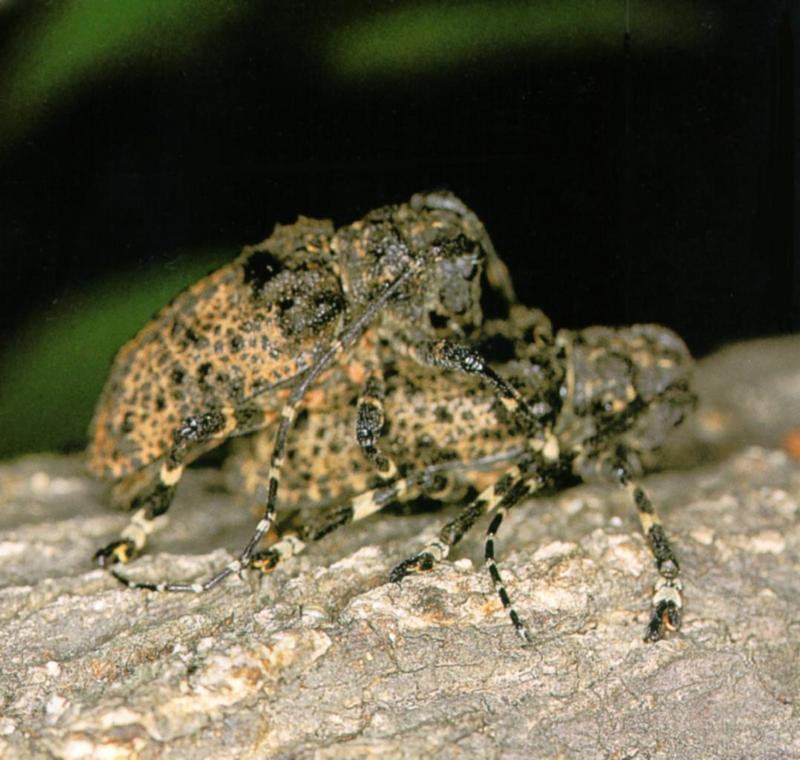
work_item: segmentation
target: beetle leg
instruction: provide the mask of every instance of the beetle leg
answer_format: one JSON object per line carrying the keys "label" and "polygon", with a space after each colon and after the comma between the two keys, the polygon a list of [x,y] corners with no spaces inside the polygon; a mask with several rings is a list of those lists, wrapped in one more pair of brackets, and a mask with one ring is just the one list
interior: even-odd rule
{"label": "beetle leg", "polygon": [[652,600],[652,614],[645,633],[645,641],[655,642],[663,638],[668,630],[680,630],[682,614],[682,598],[681,593],[683,585],[679,577],[679,564],[659,517],[652,502],[644,490],[632,479],[623,463],[618,463],[614,469],[614,476],[619,485],[626,489],[636,507],[642,529],[655,560],[657,569],[660,576],[654,587],[654,594]]}
{"label": "beetle leg", "polygon": [[436,367],[478,376],[486,382],[513,418],[534,437],[541,436],[543,425],[521,393],[512,385],[490,367],[480,352],[469,346],[446,339],[435,341],[428,341],[415,345],[405,346],[403,350],[416,361],[424,366]]}
{"label": "beetle leg", "polygon": [[442,528],[438,537],[420,552],[398,564],[390,573],[390,581],[398,582],[411,573],[429,570],[448,556],[450,551],[474,525],[482,515],[497,510],[487,534],[485,550],[486,565],[503,606],[507,610],[514,628],[524,641],[530,641],[531,637],[526,626],[512,606],[494,559],[494,537],[504,516],[510,508],[542,487],[543,481],[538,475],[526,473],[527,466],[522,463],[510,468],[494,483],[486,489],[474,500],[465,506],[459,514]]}
{"label": "beetle leg", "polygon": [[361,390],[357,404],[356,431],[356,438],[363,454],[374,467],[382,479],[389,480],[397,476],[398,470],[394,461],[382,451],[379,445],[379,438],[384,427],[385,417],[384,412],[385,386],[382,368],[378,366],[372,368]]}
{"label": "beetle leg", "polygon": [[147,488],[143,489],[132,498],[131,506],[136,510],[117,540],[100,549],[94,554],[93,561],[101,567],[107,567],[117,563],[126,563],[142,553],[149,535],[165,524],[167,512],[172,502],[176,488],[186,465],[200,455],[222,443],[229,435],[236,423],[232,408],[225,408],[187,418],[173,433],[173,445],[167,455],[161,462],[156,476]]}

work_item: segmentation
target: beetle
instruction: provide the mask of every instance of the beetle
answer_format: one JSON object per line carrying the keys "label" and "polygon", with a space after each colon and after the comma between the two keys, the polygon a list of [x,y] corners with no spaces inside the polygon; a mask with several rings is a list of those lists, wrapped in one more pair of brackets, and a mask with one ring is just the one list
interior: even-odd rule
{"label": "beetle", "polygon": [[136,511],[119,539],[96,552],[95,559],[102,567],[128,561],[141,552],[157,518],[167,511],[186,465],[229,438],[271,426],[275,429],[263,517],[237,560],[202,584],[160,583],[161,591],[201,591],[249,565],[253,551],[272,523],[289,431],[302,402],[320,403],[345,378],[361,388],[358,404],[362,425],[361,448],[384,479],[396,474],[376,443],[382,426],[383,368],[386,356],[403,355],[420,364],[484,377],[507,408],[533,429],[539,422],[514,387],[498,376],[466,341],[482,322],[480,299],[482,272],[509,302],[515,299],[507,272],[480,220],[455,195],[442,192],[415,194],[409,202],[376,209],[354,223],[335,229],[330,221],[300,217],[294,225],[277,225],[272,235],[258,245],[246,247],[238,258],[185,290],[154,316],[116,355],[89,428],[88,468],[94,475],[113,482],[113,499]]}
{"label": "beetle", "polygon": [[[396,566],[389,577],[398,582],[410,573],[430,569],[445,557],[484,513],[494,512],[486,538],[485,560],[498,594],[521,638],[530,640],[530,633],[512,606],[494,558],[494,538],[506,512],[528,495],[585,480],[611,481],[628,490],[659,571],[645,640],[656,641],[680,627],[682,602],[679,564],[651,500],[635,480],[657,461],[658,448],[696,403],[689,384],[693,363],[684,342],[670,329],[657,325],[635,325],[623,328],[595,327],[552,334],[549,321],[541,312],[516,305],[507,320],[486,323],[478,345],[484,355],[500,359],[494,368],[522,393],[541,422],[543,433],[532,436],[480,380],[439,373],[399,357],[386,377],[384,448],[397,466],[398,478],[389,484],[379,479],[360,454],[357,433],[359,422],[355,392],[342,385],[336,407],[305,412],[287,451],[288,468],[281,505],[288,510],[307,507],[297,529],[297,519],[284,519],[286,537],[254,555],[254,565],[265,571],[346,523],[359,520],[395,502],[422,496],[448,502],[467,500],[459,515],[443,527],[436,541]],[[243,440],[238,453],[229,462],[235,489],[260,500],[269,474],[269,429]]]}

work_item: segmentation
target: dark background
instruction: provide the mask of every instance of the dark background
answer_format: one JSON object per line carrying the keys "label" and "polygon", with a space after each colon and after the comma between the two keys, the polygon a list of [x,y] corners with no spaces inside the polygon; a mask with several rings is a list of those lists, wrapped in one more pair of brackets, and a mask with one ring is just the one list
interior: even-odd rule
{"label": "dark background", "polygon": [[[31,116],[15,79],[36,51],[30,30],[58,28],[58,4],[8,4],[0,14],[0,342],[0,422],[6,434],[0,453],[78,445],[103,377],[102,369],[119,343],[134,333],[144,317],[124,310],[133,290],[154,293],[153,283],[195,279],[197,262],[225,262],[241,245],[267,237],[276,221],[292,222],[299,213],[349,222],[374,206],[404,200],[417,190],[449,187],[477,212],[511,269],[521,300],[542,308],[558,327],[655,321],[677,329],[697,356],[731,340],[796,330],[800,321],[796,232],[797,8],[780,0],[725,0],[659,4],[677,10],[667,26],[649,2],[616,3],[563,1],[564,24],[547,33],[502,21],[522,18],[536,3],[320,3],[245,3],[211,21],[189,3],[178,26],[156,28],[128,54],[121,45],[45,97]],[[382,65],[372,53],[344,64],[360,32],[385,25]],[[496,44],[459,47],[452,36],[477,19]],[[425,53],[402,57],[416,30],[430,43]],[[204,28],[185,50],[182,30]],[[118,332],[101,338],[112,320]]]}

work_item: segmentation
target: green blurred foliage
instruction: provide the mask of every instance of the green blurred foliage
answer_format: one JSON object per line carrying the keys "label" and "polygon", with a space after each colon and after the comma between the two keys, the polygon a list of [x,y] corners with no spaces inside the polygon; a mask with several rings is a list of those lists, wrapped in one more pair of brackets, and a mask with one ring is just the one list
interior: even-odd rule
{"label": "green blurred foliage", "polygon": [[697,41],[700,28],[700,16],[695,6],[683,0],[635,0],[628,14],[624,0],[519,0],[512,2],[472,2],[412,4],[374,4],[373,11],[334,30],[328,40],[328,60],[342,77],[362,79],[395,75],[431,73],[437,70],[472,63],[479,59],[520,54],[572,55],[619,46],[627,24],[638,44],[649,49],[692,45]]}
{"label": "green blurred foliage", "polygon": [[77,87],[108,73],[109,69],[125,65],[173,66],[198,52],[210,33],[242,16],[252,6],[244,0],[63,0],[49,5],[46,11],[33,16],[19,35],[8,59],[0,85],[0,144],[8,145],[21,136],[47,108],[59,102]]}
{"label": "green blurred foliage", "polygon": [[46,318],[32,321],[0,358],[0,457],[27,451],[73,448],[84,444],[89,420],[116,351],[165,304],[186,286],[234,256],[232,251],[222,252],[195,252],[189,257],[178,257],[179,264],[167,267],[162,263],[145,269],[122,273],[93,284],[84,292],[73,292],[47,311]]}
{"label": "green blurred foliage", "polygon": [[[395,75],[429,73],[500,56],[574,54],[618,45],[628,24],[638,44],[649,49],[696,44],[702,21],[697,6],[685,0],[638,0],[630,3],[630,13],[624,0],[536,0],[501,2],[435,2],[342,4],[339,23],[330,24],[331,8],[316,13],[312,2],[305,10],[304,34],[310,30],[321,43],[318,49],[333,76],[366,79]],[[0,80],[0,148],[10,146],[44,114],[79,88],[123,67],[150,68],[160,73],[201,55],[212,34],[222,34],[247,17],[254,23],[266,23],[275,4],[252,0],[62,0],[32,14],[17,37]]]}

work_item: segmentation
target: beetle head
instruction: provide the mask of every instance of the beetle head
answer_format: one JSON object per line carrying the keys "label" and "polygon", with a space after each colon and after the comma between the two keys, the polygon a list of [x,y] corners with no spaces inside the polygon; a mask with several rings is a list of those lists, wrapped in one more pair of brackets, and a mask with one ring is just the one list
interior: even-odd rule
{"label": "beetle head", "polygon": [[481,277],[489,255],[495,256],[491,242],[481,222],[458,198],[449,193],[415,194],[409,203],[385,207],[372,212],[363,219],[338,231],[332,245],[340,259],[343,285],[351,300],[365,304],[409,267],[414,267],[414,273],[388,304],[382,322],[383,328],[412,337],[462,337],[471,334],[481,323]]}
{"label": "beetle head", "polygon": [[683,341],[673,331],[659,325],[646,324],[621,328],[591,327],[577,333],[560,333],[558,341],[568,354],[568,367],[562,393],[578,416],[593,419],[596,433],[620,436],[627,446],[641,451],[654,449],[661,445],[670,429],[681,422],[696,400],[689,388],[692,359]]}

